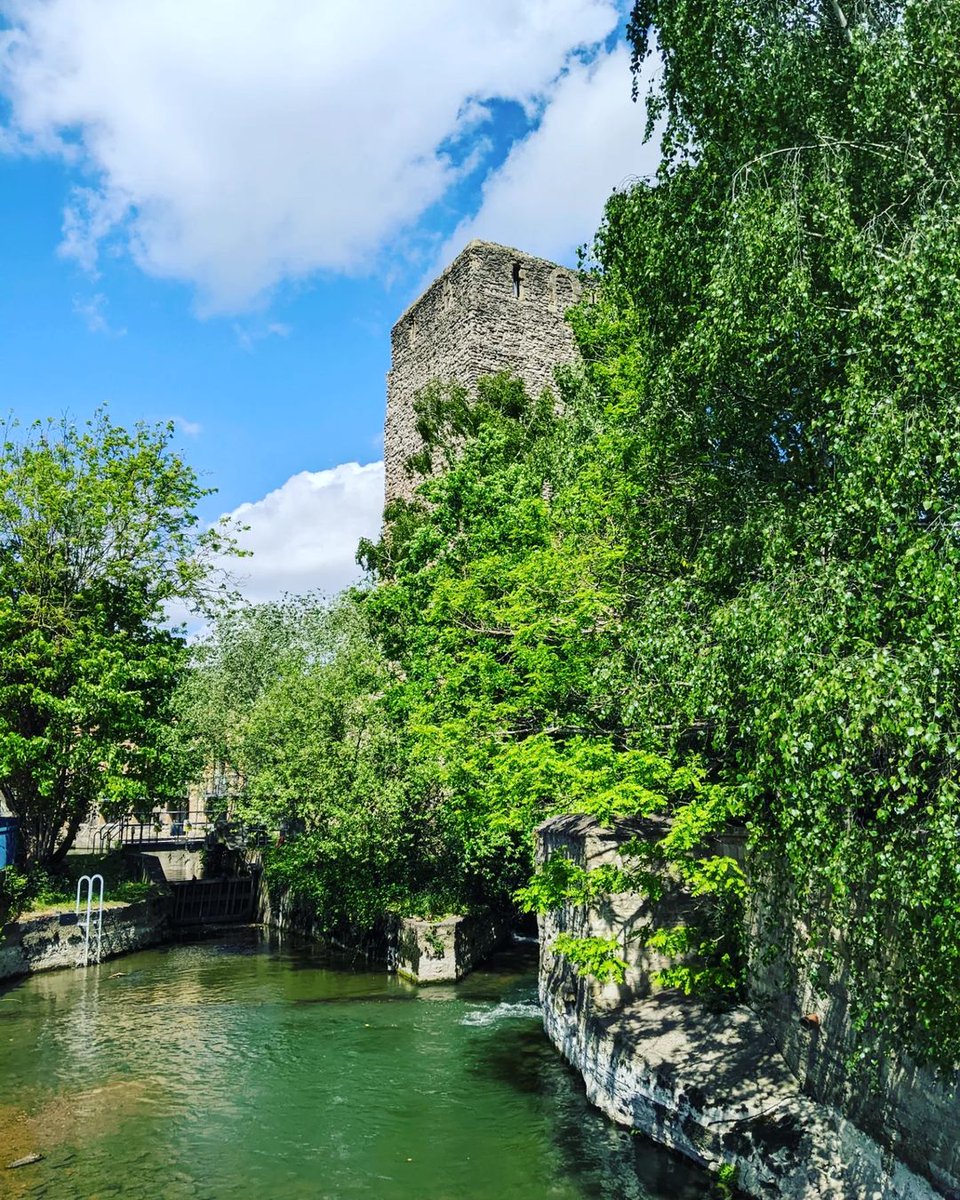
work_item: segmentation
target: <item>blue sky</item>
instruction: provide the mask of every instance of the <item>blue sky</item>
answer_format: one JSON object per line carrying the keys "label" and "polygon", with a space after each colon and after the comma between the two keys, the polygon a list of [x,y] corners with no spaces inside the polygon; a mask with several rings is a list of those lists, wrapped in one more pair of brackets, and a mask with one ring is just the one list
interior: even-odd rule
{"label": "blue sky", "polygon": [[311,587],[331,592],[351,579],[356,538],[376,532],[382,493],[382,427],[390,326],[423,285],[474,235],[573,263],[577,245],[589,240],[612,187],[656,169],[655,151],[643,143],[643,107],[631,105],[623,7],[606,0],[488,0],[482,9],[449,0],[370,0],[362,6],[314,0],[0,0],[0,407],[25,421],[64,413],[82,421],[103,403],[120,423],[175,419],[183,452],[218,494],[207,502],[205,517],[236,511],[250,526],[243,587],[254,600]]}

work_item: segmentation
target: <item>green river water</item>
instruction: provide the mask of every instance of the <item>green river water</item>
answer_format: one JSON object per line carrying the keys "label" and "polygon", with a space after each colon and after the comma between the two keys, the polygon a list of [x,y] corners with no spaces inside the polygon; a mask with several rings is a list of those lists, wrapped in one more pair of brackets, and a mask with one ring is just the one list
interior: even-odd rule
{"label": "green river water", "polygon": [[[0,1197],[76,1200],[355,1200],[690,1200],[708,1195],[706,1176],[652,1144],[610,1124],[586,1102],[580,1082],[544,1038],[536,1005],[534,963],[528,949],[507,953],[459,985],[416,989],[376,969],[360,969],[276,944],[247,929],[220,940],[168,946],[79,971],[39,974],[0,991]],[[5,1164],[32,1151],[45,1155],[42,1162],[10,1172]]]}

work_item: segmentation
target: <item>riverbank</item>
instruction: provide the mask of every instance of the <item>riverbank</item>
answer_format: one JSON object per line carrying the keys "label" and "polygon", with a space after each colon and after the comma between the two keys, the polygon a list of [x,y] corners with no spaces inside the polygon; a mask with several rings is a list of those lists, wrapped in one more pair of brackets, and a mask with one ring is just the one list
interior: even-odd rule
{"label": "riverbank", "polygon": [[[28,914],[3,926],[0,935],[0,981],[36,972],[77,966],[83,950],[83,935],[73,910],[54,910]],[[155,945],[170,938],[169,897],[160,894],[132,903],[109,902],[104,905],[100,957],[104,960]]]}
{"label": "riverbank", "polygon": [[[343,930],[341,938],[331,937],[311,908],[283,891],[271,891],[261,871],[256,871],[248,922],[340,949],[385,967],[413,983],[424,985],[460,981],[496,949],[511,941],[509,921],[486,911],[467,915],[450,915],[433,919],[386,916],[373,931]],[[164,868],[156,863],[157,855],[143,856],[158,884],[151,898],[133,903],[107,901],[103,907],[102,960],[164,942],[186,924],[199,929],[204,923],[194,912],[209,911],[208,927],[233,922],[234,914],[219,920],[216,905],[210,896],[200,896],[192,905],[172,902]],[[72,908],[52,906],[26,914],[2,927],[0,935],[0,980],[38,971],[76,966],[82,954],[83,936]],[[214,887],[218,881],[174,881],[174,889]]]}
{"label": "riverbank", "polygon": [[[642,896],[626,894],[610,897],[595,908],[571,905],[542,917],[539,987],[546,1032],[557,1049],[582,1075],[589,1098],[613,1120],[639,1131],[710,1168],[736,1168],[739,1185],[747,1195],[792,1200],[932,1200],[957,1194],[953,1170],[960,1133],[960,1098],[949,1080],[927,1080],[919,1087],[905,1070],[892,1079],[885,1112],[887,1126],[896,1116],[897,1138],[876,1135],[853,1117],[863,1106],[863,1097],[850,1096],[845,1106],[825,1101],[813,1086],[819,1060],[829,1058],[837,1075],[842,1064],[836,1046],[818,1044],[821,1031],[834,1028],[830,1013],[807,1029],[806,1076],[799,1077],[783,1047],[783,1018],[773,1022],[758,1004],[717,1012],[675,992],[658,992],[652,978],[664,962],[647,948],[643,930],[675,923],[679,912],[676,895],[655,903]],[[569,816],[548,821],[538,832],[539,860],[559,850],[590,869],[617,861],[619,843],[638,832],[625,821],[622,828],[604,828],[591,818]],[[624,983],[603,985],[579,975],[567,960],[550,952],[559,932],[618,939],[628,967]],[[794,996],[792,1025],[799,1028],[810,997]],[[766,956],[759,956],[750,980],[763,981],[769,972]]]}

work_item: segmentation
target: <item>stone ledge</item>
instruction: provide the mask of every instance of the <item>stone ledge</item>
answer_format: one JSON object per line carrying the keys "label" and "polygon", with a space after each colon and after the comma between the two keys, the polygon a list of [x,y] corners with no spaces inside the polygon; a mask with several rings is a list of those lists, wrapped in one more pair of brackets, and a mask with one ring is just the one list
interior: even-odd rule
{"label": "stone ledge", "polygon": [[882,1151],[877,1144],[842,1115],[807,1098],[753,1012],[741,1006],[726,1013],[715,1013],[696,1002],[668,993],[577,1019],[578,1008],[561,999],[556,989],[541,983],[545,1028],[553,1043],[584,1076],[588,1098],[615,1121],[637,1129],[708,1168],[736,1165],[739,1185],[748,1196],[812,1200],[936,1200],[938,1193],[924,1180]]}

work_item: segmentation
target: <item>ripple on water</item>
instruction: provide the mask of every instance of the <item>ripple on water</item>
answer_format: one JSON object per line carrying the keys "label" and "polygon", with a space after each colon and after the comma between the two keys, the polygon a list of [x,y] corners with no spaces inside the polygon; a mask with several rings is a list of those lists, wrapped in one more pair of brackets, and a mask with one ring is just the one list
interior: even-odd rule
{"label": "ripple on water", "polygon": [[519,1019],[542,1020],[542,1008],[537,1002],[518,1002],[512,1003],[502,1002],[491,1007],[472,1009],[463,1015],[459,1023],[464,1026],[485,1027],[494,1025],[502,1021]]}
{"label": "ripple on water", "polygon": [[[42,1195],[47,1200],[140,1200],[145,1196],[184,1200],[540,1200],[672,1200],[706,1194],[703,1179],[657,1150],[614,1130],[586,1104],[581,1084],[545,1041],[528,966],[507,960],[459,985],[418,992],[374,970],[352,970],[324,960],[273,954],[247,936],[236,949],[224,942],[172,947],[131,956],[112,980],[115,966],[34,977],[17,986],[0,1042],[0,1167],[28,1152],[45,1153],[42,1164],[0,1176],[0,1195],[16,1200]],[[654,1175],[637,1170],[639,1160],[655,1163]]]}

